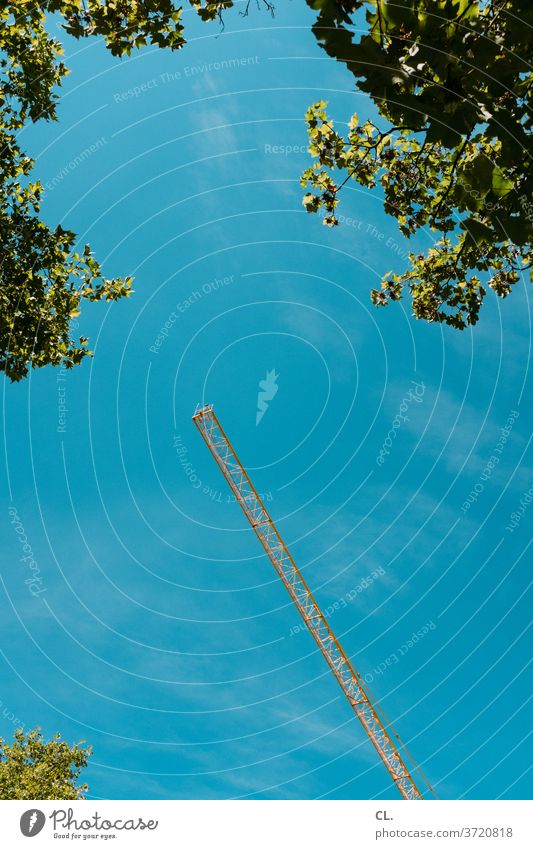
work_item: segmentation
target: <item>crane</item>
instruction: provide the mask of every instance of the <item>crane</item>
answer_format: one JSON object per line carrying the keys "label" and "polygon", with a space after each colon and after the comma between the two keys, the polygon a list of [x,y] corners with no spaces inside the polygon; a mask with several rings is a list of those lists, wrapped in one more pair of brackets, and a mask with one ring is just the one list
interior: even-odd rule
{"label": "crane", "polygon": [[[399,738],[393,730],[389,733],[382,713],[371,697],[358,672],[353,666],[333,633],[249,477],[238,458],[211,405],[206,405],[197,410],[192,418],[256,535],[323,655],[352,708],[362,725],[401,795],[405,799],[424,799],[422,794],[392,738]],[[428,782],[424,779],[430,791],[435,793]]]}

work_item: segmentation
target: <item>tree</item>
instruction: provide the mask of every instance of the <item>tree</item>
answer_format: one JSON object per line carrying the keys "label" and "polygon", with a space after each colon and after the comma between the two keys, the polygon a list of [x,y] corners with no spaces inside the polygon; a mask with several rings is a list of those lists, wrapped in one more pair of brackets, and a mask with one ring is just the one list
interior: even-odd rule
{"label": "tree", "polygon": [[[17,136],[26,123],[41,120],[56,120],[57,89],[68,71],[61,59],[62,45],[45,30],[45,17],[49,12],[63,15],[65,31],[76,38],[100,35],[114,56],[121,56],[148,43],[174,50],[185,44],[181,6],[167,0],[116,0],[111,4],[97,0],[16,0],[2,4],[0,11],[0,367],[13,382],[26,376],[30,366],[61,365],[71,369],[90,354],[87,337],[71,338],[71,322],[79,313],[82,301],[115,300],[131,294],[132,277],[106,279],[89,246],[75,253],[76,234],[60,225],[50,228],[39,216],[43,190],[39,180],[30,181],[34,162],[18,147]],[[232,0],[188,0],[203,21],[213,20],[233,4]]]}
{"label": "tree", "polygon": [[0,737],[0,798],[6,800],[34,799],[39,800],[68,800],[83,799],[88,788],[86,784],[81,785],[77,784],[82,769],[87,766],[88,759],[91,753],[91,747],[83,748],[81,743],[70,746],[57,734],[48,742],[44,742],[41,730],[37,728],[25,734],[20,728],[14,733],[14,742],[10,745]]}
{"label": "tree", "polygon": [[[532,266],[531,246],[533,225],[532,176],[531,58],[533,9],[528,0],[322,0],[306,0],[309,6],[320,11],[313,30],[323,49],[353,72],[360,90],[369,94],[379,110],[380,122],[360,121],[352,115],[346,136],[336,131],[323,101],[314,104],[307,112],[310,151],[317,160],[302,175],[302,186],[311,188],[302,201],[308,212],[323,212],[324,225],[336,227],[340,189],[351,180],[371,189],[379,183],[384,196],[384,211],[396,218],[403,234],[409,238],[426,226],[436,234],[434,246],[425,253],[411,253],[409,268],[403,273],[389,272],[370,296],[375,305],[384,306],[401,298],[408,287],[415,317],[461,329],[476,323],[486,291],[482,278],[502,299],[508,296],[523,270]],[[366,28],[361,15],[366,10]]]}

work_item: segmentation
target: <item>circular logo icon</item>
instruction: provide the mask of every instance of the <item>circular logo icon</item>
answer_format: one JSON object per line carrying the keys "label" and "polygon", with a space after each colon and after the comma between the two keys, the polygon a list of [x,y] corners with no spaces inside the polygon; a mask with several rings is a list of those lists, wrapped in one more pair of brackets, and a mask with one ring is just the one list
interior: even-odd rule
{"label": "circular logo icon", "polygon": [[31,809],[22,814],[20,821],[20,828],[23,835],[27,837],[32,837],[38,834],[44,827],[46,820],[45,814],[41,811],[37,809]]}

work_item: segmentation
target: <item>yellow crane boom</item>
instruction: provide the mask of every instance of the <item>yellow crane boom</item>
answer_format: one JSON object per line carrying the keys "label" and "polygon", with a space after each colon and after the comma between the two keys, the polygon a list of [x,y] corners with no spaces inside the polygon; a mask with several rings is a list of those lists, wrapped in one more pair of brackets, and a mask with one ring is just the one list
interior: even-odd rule
{"label": "yellow crane boom", "polygon": [[193,421],[203,438],[286,589],[312,635],[352,708],[368,735],[402,797],[406,799],[422,799],[423,797],[384,723],[365,686],[334,635],[281,537],[276,527],[232,446],[211,406],[207,405],[196,411]]}

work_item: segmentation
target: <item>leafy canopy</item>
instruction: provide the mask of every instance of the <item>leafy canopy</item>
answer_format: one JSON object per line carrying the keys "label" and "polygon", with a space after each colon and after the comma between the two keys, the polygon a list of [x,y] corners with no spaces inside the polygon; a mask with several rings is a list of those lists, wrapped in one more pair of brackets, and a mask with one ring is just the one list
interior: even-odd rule
{"label": "leafy canopy", "polygon": [[[19,147],[17,137],[26,123],[41,120],[56,120],[57,88],[68,71],[62,60],[62,45],[45,29],[45,16],[51,12],[63,16],[65,31],[77,38],[100,35],[113,55],[121,56],[148,43],[174,50],[185,44],[181,5],[165,0],[119,0],[103,3],[98,0],[17,0],[1,4],[0,13],[0,368],[15,382],[26,376],[30,366],[61,365],[70,369],[90,354],[87,337],[71,338],[71,322],[79,314],[82,301],[116,300],[131,294],[132,277],[106,279],[89,246],[75,252],[76,234],[60,225],[51,228],[39,217],[43,186],[30,178],[35,162]],[[213,20],[234,3],[230,1],[189,0],[190,4],[204,21]]]}
{"label": "leafy canopy", "polygon": [[[351,179],[368,188],[380,184],[384,193],[384,207],[408,237],[427,226],[437,234],[434,246],[425,254],[412,254],[407,272],[387,275],[371,297],[378,306],[400,298],[406,286],[411,291],[415,316],[461,328],[476,322],[485,291],[481,277],[502,297],[507,296],[530,260],[532,232],[530,71],[532,8],[528,0],[305,0],[319,14],[313,30],[324,50],[354,73],[358,87],[373,99],[386,126],[351,119],[347,136],[337,133],[322,101],[312,106],[307,116],[314,166],[305,172],[302,183],[312,189],[303,200],[309,212],[325,211],[324,223],[335,227],[340,188]],[[70,369],[90,354],[87,337],[72,338],[71,326],[84,301],[115,300],[131,294],[131,277],[106,279],[89,246],[75,252],[76,234],[60,225],[51,228],[39,217],[43,186],[31,177],[34,162],[20,147],[16,138],[27,121],[56,120],[57,90],[68,70],[61,59],[62,45],[45,30],[46,14],[62,15],[64,30],[76,38],[101,36],[113,55],[122,56],[148,43],[173,50],[184,46],[183,5],[164,0],[113,0],[19,0],[2,4],[0,19],[0,368],[14,381],[26,376],[30,366],[63,365]],[[212,21],[233,5],[233,0],[184,0],[205,21]],[[272,13],[271,3],[260,0]]]}
{"label": "leafy canopy", "polygon": [[68,800],[83,799],[88,788],[86,784],[82,785],[77,784],[81,771],[86,765],[91,752],[91,747],[83,748],[80,743],[70,746],[57,734],[48,742],[44,741],[42,734],[38,728],[25,734],[20,728],[15,732],[14,742],[10,745],[0,737],[0,799],[9,800],[33,799],[38,800]]}
{"label": "leafy canopy", "polygon": [[[402,233],[408,238],[424,227],[436,233],[434,244],[425,254],[411,253],[409,267],[404,273],[388,273],[370,297],[378,307],[400,299],[408,286],[415,317],[461,329],[476,322],[486,292],[482,277],[499,297],[506,298],[519,278],[521,271],[530,266],[533,223],[532,178],[531,59],[533,10],[530,0],[372,0],[307,0],[308,5],[320,12],[313,30],[324,50],[351,70],[361,91],[368,93],[378,108],[384,125],[351,117],[346,135],[336,131],[322,100],[307,110],[310,151],[316,160],[302,175],[302,186],[311,188],[302,201],[308,212],[322,211],[324,224],[336,227],[340,188],[352,180],[367,188],[382,187],[385,211],[397,219]],[[365,11],[366,25],[354,32],[351,24]]]}

